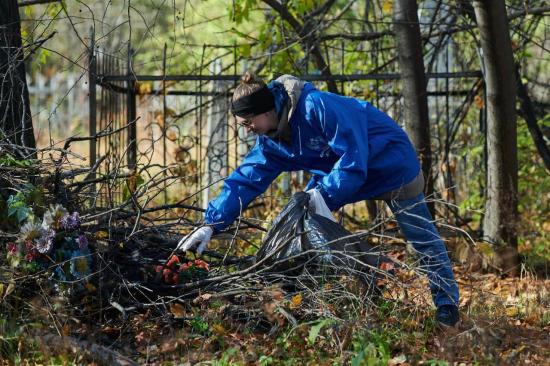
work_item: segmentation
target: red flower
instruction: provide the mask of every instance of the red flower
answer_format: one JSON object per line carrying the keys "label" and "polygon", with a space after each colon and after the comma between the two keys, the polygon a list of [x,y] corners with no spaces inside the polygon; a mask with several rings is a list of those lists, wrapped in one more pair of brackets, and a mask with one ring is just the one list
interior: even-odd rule
{"label": "red flower", "polygon": [[35,247],[34,243],[30,240],[28,240],[24,242],[25,246],[25,251],[28,253],[30,253],[34,251]]}
{"label": "red flower", "polygon": [[7,245],[7,247],[8,253],[13,254],[15,254],[17,252],[17,248],[16,244],[12,242],[8,242]]}
{"label": "red flower", "polygon": [[172,255],[167,262],[165,266],[161,265],[156,266],[155,269],[157,273],[162,272],[163,281],[167,284],[177,284],[179,281],[179,276],[180,266],[179,268],[180,261],[178,255]]}
{"label": "red flower", "polygon": [[166,265],[167,267],[171,267],[176,264],[180,264],[180,261],[177,255],[172,255],[169,259]]}
{"label": "red flower", "polygon": [[180,270],[183,271],[188,270],[192,268],[198,268],[203,269],[207,271],[209,270],[209,265],[204,261],[200,259],[197,259],[193,261],[190,261],[180,266]]}
{"label": "red flower", "polygon": [[157,273],[162,271],[162,276],[164,280],[165,283],[170,284],[177,284],[179,277],[177,272],[170,268],[165,268],[162,266],[157,266],[156,269]]}
{"label": "red flower", "polygon": [[200,259],[196,259],[194,262],[194,264],[197,268],[201,268],[206,270],[207,272],[209,269],[209,265],[205,261]]}
{"label": "red flower", "polygon": [[35,257],[34,253],[30,252],[26,254],[24,258],[29,262],[32,262],[33,261]]}
{"label": "red flower", "polygon": [[179,272],[188,270],[193,269],[202,269],[208,271],[210,266],[204,260],[198,259],[181,264],[179,257],[176,255],[172,255],[167,261],[165,266],[159,265],[155,267],[156,273],[162,272],[162,276],[165,283],[170,284],[179,284]]}

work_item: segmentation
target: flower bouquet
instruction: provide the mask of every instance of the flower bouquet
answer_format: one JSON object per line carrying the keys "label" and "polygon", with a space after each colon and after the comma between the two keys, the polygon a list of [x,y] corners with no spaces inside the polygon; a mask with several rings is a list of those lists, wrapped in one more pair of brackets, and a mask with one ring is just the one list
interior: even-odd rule
{"label": "flower bouquet", "polygon": [[81,222],[78,212],[69,213],[61,204],[50,207],[41,220],[31,214],[19,231],[17,240],[7,243],[7,258],[13,267],[21,266],[30,271],[54,269],[51,277],[61,281],[72,281],[82,279],[88,276],[91,272],[92,261],[87,238],[80,228]]}
{"label": "flower bouquet", "polygon": [[200,280],[205,278],[208,276],[209,266],[206,262],[200,259],[196,259],[192,261],[187,261],[186,263],[182,263],[177,255],[172,255],[163,267],[163,265],[159,265],[155,268],[158,276],[162,278],[165,283],[172,285]]}

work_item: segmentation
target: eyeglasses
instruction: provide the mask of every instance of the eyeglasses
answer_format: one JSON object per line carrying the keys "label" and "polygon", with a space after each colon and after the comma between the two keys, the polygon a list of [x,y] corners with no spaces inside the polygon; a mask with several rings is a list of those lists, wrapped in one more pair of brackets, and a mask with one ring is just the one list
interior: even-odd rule
{"label": "eyeglasses", "polygon": [[240,120],[236,119],[238,125],[240,125],[244,127],[249,127],[251,125],[252,121],[251,121],[253,117],[249,117],[249,118],[239,121]]}

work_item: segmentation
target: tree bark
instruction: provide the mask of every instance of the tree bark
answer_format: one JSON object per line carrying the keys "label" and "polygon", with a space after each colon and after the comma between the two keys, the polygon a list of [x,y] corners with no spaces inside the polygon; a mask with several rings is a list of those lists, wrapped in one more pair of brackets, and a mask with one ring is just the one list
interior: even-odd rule
{"label": "tree bark", "polygon": [[22,44],[18,5],[16,0],[2,0],[0,4],[0,142],[4,144],[11,144],[10,152],[21,158],[25,157],[34,156],[35,141],[30,108],[24,61],[24,54]]}
{"label": "tree bark", "polygon": [[516,273],[518,261],[517,250],[517,228],[518,214],[517,205],[518,175],[516,109],[516,79],[505,4],[503,0],[474,0],[473,4],[480,33],[481,45],[483,52],[484,74],[487,98],[487,148],[488,152],[487,179],[487,193],[483,225],[484,237],[496,245],[497,265],[504,271],[512,274]]}
{"label": "tree bark", "polygon": [[[393,18],[399,65],[403,87],[405,129],[406,129],[419,155],[423,172],[426,182],[425,192],[428,196],[433,193],[433,181],[431,171],[432,159],[431,155],[430,132],[425,73],[422,54],[422,43],[417,12],[418,8],[415,0],[398,0],[394,2]],[[430,211],[434,214],[433,203],[429,203]]]}

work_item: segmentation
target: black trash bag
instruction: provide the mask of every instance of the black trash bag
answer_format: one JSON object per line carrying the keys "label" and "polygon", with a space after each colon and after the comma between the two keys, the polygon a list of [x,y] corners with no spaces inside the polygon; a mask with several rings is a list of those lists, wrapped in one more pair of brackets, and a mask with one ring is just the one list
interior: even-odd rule
{"label": "black trash bag", "polygon": [[354,237],[352,233],[339,224],[323,216],[317,214],[309,210],[309,195],[304,192],[298,192],[291,198],[289,202],[275,219],[270,227],[256,256],[256,264],[263,260],[262,265],[269,268],[269,272],[283,272],[288,274],[297,275],[307,266],[308,270],[325,269],[329,267],[337,271],[347,271],[370,283],[377,277],[379,265],[386,258],[380,255],[379,251],[365,242]]}

